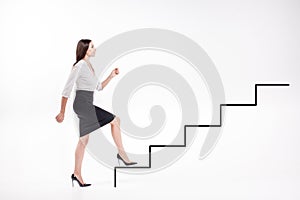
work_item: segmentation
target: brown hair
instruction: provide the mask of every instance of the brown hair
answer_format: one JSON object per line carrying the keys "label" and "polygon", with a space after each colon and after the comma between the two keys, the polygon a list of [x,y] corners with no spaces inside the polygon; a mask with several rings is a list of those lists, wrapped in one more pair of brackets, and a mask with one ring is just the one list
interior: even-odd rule
{"label": "brown hair", "polygon": [[76,52],[76,62],[72,65],[74,66],[82,59],[84,58],[89,47],[89,43],[92,41],[89,39],[82,39],[78,42]]}

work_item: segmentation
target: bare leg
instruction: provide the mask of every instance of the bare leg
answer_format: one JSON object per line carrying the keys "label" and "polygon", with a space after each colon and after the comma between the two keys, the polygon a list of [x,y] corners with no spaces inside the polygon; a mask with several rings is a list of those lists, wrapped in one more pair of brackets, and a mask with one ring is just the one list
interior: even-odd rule
{"label": "bare leg", "polygon": [[111,124],[111,130],[112,136],[116,145],[118,149],[118,152],[120,155],[126,162],[130,162],[130,161],[124,149],[122,142],[120,127],[120,121],[119,117],[115,117],[113,121],[109,123]]}
{"label": "bare leg", "polygon": [[74,174],[79,180],[83,185],[84,183],[84,182],[81,175],[81,170],[82,162],[85,150],[85,148],[88,142],[89,136],[89,134],[86,135],[81,137],[80,137],[76,148],[75,155],[75,165]]}

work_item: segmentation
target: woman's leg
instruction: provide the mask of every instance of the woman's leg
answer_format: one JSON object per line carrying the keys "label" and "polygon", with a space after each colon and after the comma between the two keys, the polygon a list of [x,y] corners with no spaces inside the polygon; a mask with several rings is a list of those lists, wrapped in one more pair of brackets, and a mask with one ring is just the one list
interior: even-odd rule
{"label": "woman's leg", "polygon": [[84,182],[81,175],[81,170],[82,162],[85,150],[85,148],[88,142],[89,138],[89,134],[86,135],[81,137],[80,137],[76,148],[75,155],[75,165],[74,174],[79,180],[83,185],[84,183]]}
{"label": "woman's leg", "polygon": [[130,161],[124,149],[122,142],[120,127],[120,121],[119,117],[115,117],[113,121],[109,123],[111,124],[111,130],[112,136],[116,145],[118,149],[118,152],[120,155],[126,162],[130,162]]}

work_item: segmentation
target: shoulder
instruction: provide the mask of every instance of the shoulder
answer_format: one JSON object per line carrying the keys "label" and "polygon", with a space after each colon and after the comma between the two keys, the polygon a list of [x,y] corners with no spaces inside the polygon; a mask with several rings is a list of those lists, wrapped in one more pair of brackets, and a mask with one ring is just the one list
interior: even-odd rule
{"label": "shoulder", "polygon": [[74,65],[72,69],[80,69],[84,64],[85,66],[85,61],[83,60],[78,61],[75,65]]}

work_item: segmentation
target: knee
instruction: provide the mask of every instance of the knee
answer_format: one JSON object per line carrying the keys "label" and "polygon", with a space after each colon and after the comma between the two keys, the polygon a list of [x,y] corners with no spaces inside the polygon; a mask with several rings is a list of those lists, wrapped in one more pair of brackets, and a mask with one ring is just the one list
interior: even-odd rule
{"label": "knee", "polygon": [[120,118],[116,116],[115,118],[116,118],[118,124],[120,124]]}
{"label": "knee", "polygon": [[89,135],[87,135],[80,138],[80,143],[85,147],[88,143],[89,139]]}
{"label": "knee", "polygon": [[119,125],[120,123],[120,118],[116,116],[113,120],[112,119],[111,125]]}

